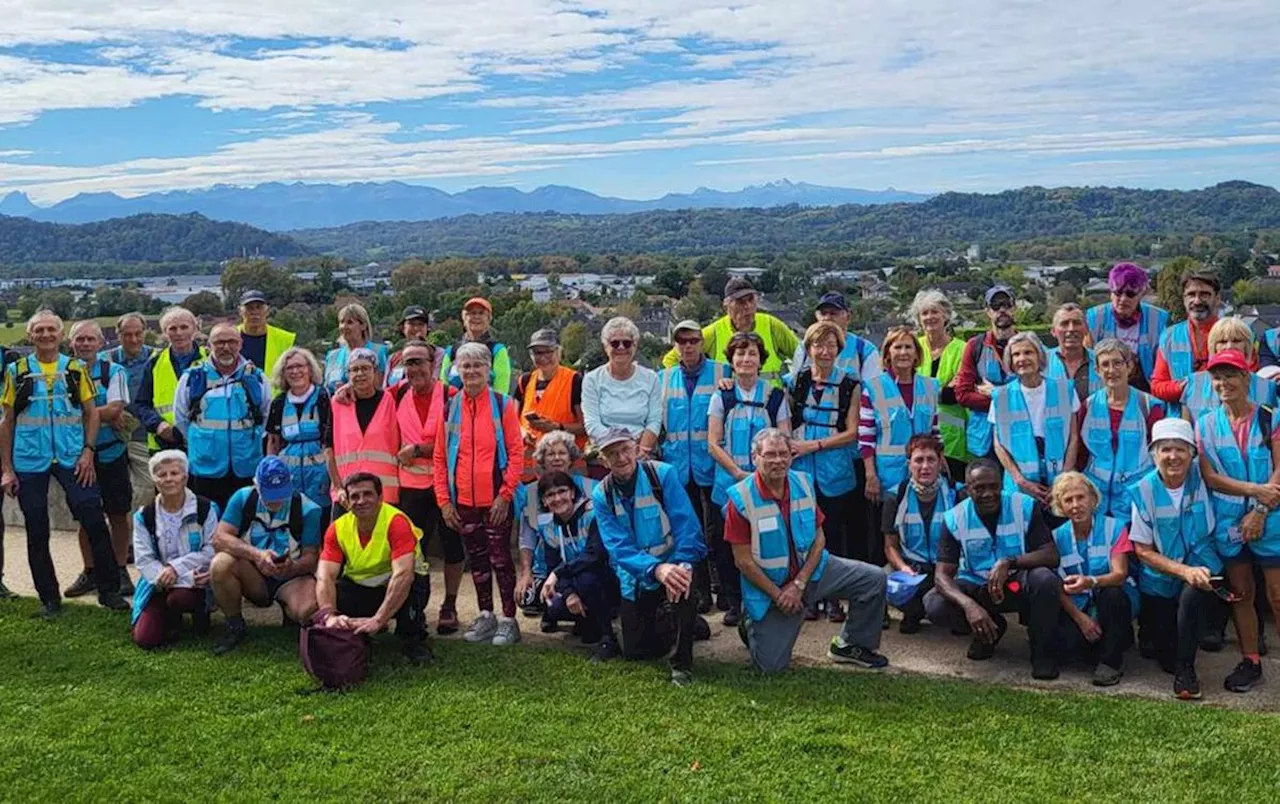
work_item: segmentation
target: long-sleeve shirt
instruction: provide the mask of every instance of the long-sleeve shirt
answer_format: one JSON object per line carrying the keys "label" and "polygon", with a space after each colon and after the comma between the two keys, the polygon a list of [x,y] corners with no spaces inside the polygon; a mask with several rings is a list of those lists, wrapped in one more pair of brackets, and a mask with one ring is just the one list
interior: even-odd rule
{"label": "long-sleeve shirt", "polygon": [[[859,420],[859,453],[862,458],[874,457],[878,438],[882,427],[888,425],[877,421],[874,407],[868,394],[864,392],[861,396]],[[907,412],[912,412],[914,404],[914,381],[906,383],[896,383]],[[937,410],[935,409],[930,432],[936,436],[940,435]]]}
{"label": "long-sleeve shirt", "polygon": [[[186,437],[190,421],[190,404],[189,375],[184,373],[180,378],[175,393],[173,406],[174,414],[174,426]],[[210,385],[205,396],[211,398],[229,396],[235,393],[237,383],[227,383],[217,387]],[[264,383],[259,395],[259,406],[264,422],[270,412],[271,400]],[[242,356],[233,373],[242,371],[248,364]]]}
{"label": "long-sleeve shirt", "polygon": [[[662,563],[696,563],[705,557],[707,550],[700,521],[680,479],[672,465],[652,461],[662,488],[662,504],[670,525],[674,546],[671,556],[662,560],[640,548],[635,537],[634,510],[634,479],[629,493],[620,487],[628,484],[622,482],[615,491],[624,509],[627,520],[622,520],[607,502],[604,482],[597,486],[593,494],[593,504],[601,537],[610,557],[615,565],[635,578],[652,586],[655,581],[653,571]],[[645,471],[638,464],[635,473]]]}
{"label": "long-sleeve shirt", "polygon": [[623,427],[638,437],[645,429],[658,436],[662,423],[662,391],[660,377],[655,371],[636,364],[633,375],[628,380],[618,380],[610,375],[607,364],[590,371],[583,380],[582,403],[584,423],[589,439],[598,439],[611,427]]}
{"label": "long-sleeve shirt", "polygon": [[[546,544],[542,545],[548,570],[555,572],[557,578],[556,591],[566,596],[577,591],[576,582],[580,573],[593,569],[603,573],[609,569],[609,555],[601,538],[598,524],[593,521],[588,527],[582,551],[569,561],[562,561],[562,552]],[[569,538],[578,538],[583,507],[579,507],[569,522],[556,525],[568,531]],[[590,504],[583,500],[583,506]]]}
{"label": "long-sleeve shirt", "polygon": [[[1174,379],[1162,349],[1157,354],[1150,385],[1152,394],[1165,402],[1179,403],[1188,377]],[[1191,341],[1194,358],[1193,372],[1204,370],[1208,357],[1208,332],[1218,320],[1216,316],[1198,326],[1194,320],[1187,319],[1188,331]]]}
{"label": "long-sleeve shirt", "polygon": [[966,345],[959,369],[952,383],[955,395],[955,401],[962,406],[976,412],[986,413],[990,405],[990,396],[977,392],[976,387],[984,381],[978,372],[978,364],[983,347],[989,345],[1001,351],[1003,347],[997,342],[994,333],[990,332],[971,338]]}
{"label": "long-sleeve shirt", "polygon": [[157,534],[150,534],[140,510],[134,514],[133,547],[136,567],[142,576],[153,583],[166,566],[172,567],[178,576],[176,587],[194,587],[194,573],[208,571],[214,554],[213,539],[219,519],[217,505],[212,505],[201,529],[200,549],[193,552],[186,529],[182,526],[183,518],[195,514],[197,509],[196,495],[188,489],[183,509],[176,513],[166,512],[162,505],[157,505]]}
{"label": "long-sleeve shirt", "polygon": [[[154,399],[153,372],[155,364],[165,352],[161,350],[154,353],[142,374],[139,390],[128,409],[139,419],[147,431],[154,434],[164,420],[155,408]],[[167,352],[176,376],[180,378],[199,356],[199,349],[193,347],[192,351],[183,355],[176,354],[171,349]]]}
{"label": "long-sleeve shirt", "polygon": [[456,489],[456,505],[477,508],[490,506],[498,493],[509,502],[513,500],[523,469],[523,437],[515,405],[509,398],[505,400],[501,416],[503,442],[506,452],[507,464],[502,472],[500,486],[495,490],[494,476],[497,457],[497,443],[491,407],[491,393],[487,389],[473,398],[461,391],[449,405],[460,405],[457,460],[454,473],[449,470],[447,425],[450,416],[440,416],[433,452],[433,481],[437,501],[451,500],[450,480]]}

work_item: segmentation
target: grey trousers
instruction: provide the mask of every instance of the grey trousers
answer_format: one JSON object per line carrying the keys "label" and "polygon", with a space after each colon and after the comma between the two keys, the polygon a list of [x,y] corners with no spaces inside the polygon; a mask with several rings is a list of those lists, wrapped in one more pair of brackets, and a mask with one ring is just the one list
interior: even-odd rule
{"label": "grey trousers", "polygon": [[[885,608],[886,575],[882,569],[864,562],[831,555],[820,580],[807,586],[803,595],[806,606],[828,599],[848,599],[850,606],[840,637],[847,643],[874,650],[879,647]],[[781,672],[789,667],[794,646],[804,622],[803,611],[789,616],[773,605],[762,621],[749,621],[747,628],[750,655],[753,663],[763,672]]]}

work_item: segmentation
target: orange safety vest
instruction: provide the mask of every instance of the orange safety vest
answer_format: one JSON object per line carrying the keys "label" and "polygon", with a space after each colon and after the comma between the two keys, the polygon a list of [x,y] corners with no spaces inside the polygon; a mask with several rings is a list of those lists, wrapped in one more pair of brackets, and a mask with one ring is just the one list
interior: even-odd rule
{"label": "orange safety vest", "polygon": [[[425,425],[421,420],[414,398],[414,391],[406,382],[396,408],[396,414],[402,446],[433,443],[444,406],[444,384],[436,381],[431,388],[428,417]],[[433,460],[429,457],[417,457],[408,468],[401,465],[398,470],[400,487],[412,489],[429,489],[433,487]],[[400,393],[398,387],[392,393]]]}
{"label": "orange safety vest", "polygon": [[[379,477],[383,485],[383,500],[393,504],[399,502],[400,477],[397,456],[400,446],[400,439],[395,398],[392,392],[385,392],[366,431],[361,431],[354,404],[332,404],[332,418],[334,453],[340,480],[359,472],[369,472]],[[339,486],[331,489],[331,495],[336,503]]]}
{"label": "orange safety vest", "polygon": [[[535,430],[527,426],[525,417],[531,412],[536,412],[545,418],[565,424],[579,421],[573,410],[572,399],[572,390],[577,371],[560,365],[555,374],[543,391],[541,399],[537,399],[536,391],[538,372],[533,370],[523,391],[523,404],[521,424],[524,433],[525,457],[522,482],[530,482],[538,477],[538,467],[533,458],[534,450],[537,444],[546,433]],[[585,435],[577,435],[576,440],[580,452],[585,449],[587,440]]]}

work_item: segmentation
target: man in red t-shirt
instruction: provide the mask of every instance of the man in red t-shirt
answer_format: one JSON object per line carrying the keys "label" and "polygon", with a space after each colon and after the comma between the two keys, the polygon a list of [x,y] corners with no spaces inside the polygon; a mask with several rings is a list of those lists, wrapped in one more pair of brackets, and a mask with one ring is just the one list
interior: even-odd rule
{"label": "man in red t-shirt", "polygon": [[359,472],[344,480],[349,512],[335,520],[325,533],[316,575],[317,620],[327,627],[349,629],[356,633],[373,635],[386,628],[394,617],[404,656],[419,666],[434,659],[426,641],[425,609],[429,595],[429,577],[419,549],[419,532],[404,513],[383,503],[381,481],[375,474]]}
{"label": "man in red t-shirt", "polygon": [[794,644],[804,621],[804,607],[820,600],[845,599],[850,605],[840,636],[833,638],[827,651],[830,659],[871,669],[885,668],[889,661],[878,652],[885,608],[886,577],[881,567],[831,555],[826,550],[821,515],[810,475],[790,470],[792,457],[790,436],[771,427],[758,433],[751,444],[755,472],[729,489],[724,538],[731,547],[736,565],[740,572],[746,618],[738,630],[750,652],[753,663],[764,672],[777,672],[788,668]]}

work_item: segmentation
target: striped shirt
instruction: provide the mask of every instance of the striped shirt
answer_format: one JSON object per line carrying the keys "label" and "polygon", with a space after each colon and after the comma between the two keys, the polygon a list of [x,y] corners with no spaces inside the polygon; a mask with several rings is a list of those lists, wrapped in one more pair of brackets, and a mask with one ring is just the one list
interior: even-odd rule
{"label": "striped shirt", "polygon": [[[877,438],[879,431],[876,420],[874,407],[868,394],[864,391],[861,395],[859,422],[859,448],[860,456],[864,458],[875,456]],[[904,405],[909,412],[913,408],[914,398],[914,379],[907,383],[897,383],[897,387],[902,398]],[[931,431],[934,436],[940,437],[937,415],[935,411]]]}

